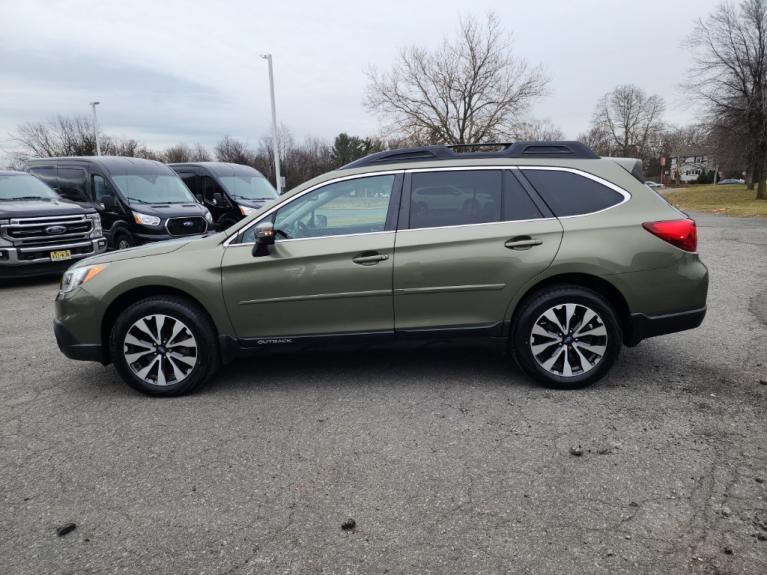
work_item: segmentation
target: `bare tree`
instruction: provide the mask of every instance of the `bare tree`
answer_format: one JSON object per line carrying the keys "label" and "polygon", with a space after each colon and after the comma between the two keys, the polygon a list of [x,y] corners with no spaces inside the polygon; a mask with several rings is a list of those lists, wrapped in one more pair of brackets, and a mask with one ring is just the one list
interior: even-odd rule
{"label": "bare tree", "polygon": [[[13,139],[20,147],[15,151],[14,156],[17,164],[22,164],[27,158],[42,157],[90,156],[96,154],[96,149],[91,120],[86,116],[58,116],[45,122],[28,122],[18,127]],[[116,138],[100,133],[99,137],[102,154],[107,155],[140,157],[150,159],[160,159],[159,155],[134,139]]]}
{"label": "bare tree", "polygon": [[531,67],[526,60],[513,54],[510,36],[503,33],[498,18],[490,12],[483,26],[472,18],[461,21],[459,33],[455,39],[445,39],[437,50],[431,51],[415,46],[402,50],[396,65],[387,73],[370,70],[366,106],[390,122],[390,132],[419,144],[443,142],[450,144],[479,143],[508,138],[534,102],[545,94],[548,81],[539,67]]}
{"label": "bare tree", "polygon": [[740,118],[733,118],[726,115],[713,120],[708,129],[708,147],[715,159],[720,171],[724,173],[726,177],[733,177],[742,178],[745,172],[749,186],[753,190],[753,161],[752,142],[749,136],[748,127]]}
{"label": "bare tree", "polygon": [[254,153],[249,149],[245,143],[241,141],[226,135],[217,143],[214,149],[216,158],[218,161],[235,163],[247,165],[251,165],[253,161]]}
{"label": "bare tree", "polygon": [[211,156],[207,149],[199,143],[191,145],[180,143],[166,149],[162,154],[163,161],[167,163],[198,162],[211,161]]}
{"label": "bare tree", "polygon": [[763,0],[744,0],[737,6],[727,3],[720,4],[706,19],[700,19],[687,44],[692,49],[695,62],[689,74],[694,80],[687,85],[688,92],[704,102],[713,121],[743,127],[748,135],[752,177],[757,189],[756,199],[767,199],[767,188],[765,184],[765,164],[767,160],[767,3]]}
{"label": "bare tree", "polygon": [[602,124],[595,125],[592,125],[587,132],[579,135],[578,137],[578,141],[587,145],[596,153],[603,156],[608,156],[611,154],[612,146],[612,141],[610,133],[605,128]]}
{"label": "bare tree", "polygon": [[27,157],[84,156],[95,155],[96,149],[91,120],[85,116],[68,117],[60,115],[45,122],[28,122],[19,126],[13,138],[22,148],[18,153]]}
{"label": "bare tree", "polygon": [[663,128],[663,113],[666,107],[663,100],[659,95],[648,96],[639,87],[632,85],[623,85],[604,95],[597,105],[592,122],[593,135],[606,138],[609,145],[609,155],[647,159],[657,151],[655,147],[660,144],[660,138]]}
{"label": "bare tree", "polygon": [[532,120],[521,122],[514,130],[512,134],[513,139],[517,141],[550,141],[561,140],[564,138],[562,130],[547,119],[532,119]]}

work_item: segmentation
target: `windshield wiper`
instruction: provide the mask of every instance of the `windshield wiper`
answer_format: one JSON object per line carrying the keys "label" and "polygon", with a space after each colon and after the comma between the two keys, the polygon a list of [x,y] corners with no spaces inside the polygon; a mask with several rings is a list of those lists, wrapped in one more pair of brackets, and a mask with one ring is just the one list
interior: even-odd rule
{"label": "windshield wiper", "polygon": [[147,204],[152,203],[142,200],[143,199],[133,198],[128,196],[127,198],[129,201],[136,202],[143,204]]}
{"label": "windshield wiper", "polygon": [[49,200],[52,198],[40,196],[18,196],[20,197],[2,198],[2,199],[6,201],[31,200]]}

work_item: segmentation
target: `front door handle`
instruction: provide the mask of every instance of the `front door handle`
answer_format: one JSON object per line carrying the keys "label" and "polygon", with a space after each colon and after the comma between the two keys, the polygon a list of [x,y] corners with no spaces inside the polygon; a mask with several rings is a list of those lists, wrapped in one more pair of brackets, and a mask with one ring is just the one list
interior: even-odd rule
{"label": "front door handle", "polygon": [[532,238],[529,236],[518,236],[507,240],[504,244],[506,248],[517,250],[526,250],[532,247],[537,246],[542,244],[542,240]]}
{"label": "front door handle", "polygon": [[351,259],[355,264],[369,266],[374,265],[382,261],[388,260],[389,256],[385,254],[381,254],[376,252],[364,252]]}

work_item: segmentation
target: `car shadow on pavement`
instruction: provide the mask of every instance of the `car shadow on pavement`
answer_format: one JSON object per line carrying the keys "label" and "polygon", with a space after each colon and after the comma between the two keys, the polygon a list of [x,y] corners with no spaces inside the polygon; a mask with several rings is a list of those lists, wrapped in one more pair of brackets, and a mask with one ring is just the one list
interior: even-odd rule
{"label": "car shadow on pavement", "polygon": [[211,394],[248,389],[265,385],[294,388],[326,386],[387,385],[407,385],[475,382],[483,385],[514,384],[528,387],[534,385],[519,369],[510,357],[488,348],[437,344],[415,350],[386,348],[351,351],[335,350],[272,354],[238,360],[224,367],[200,393]]}

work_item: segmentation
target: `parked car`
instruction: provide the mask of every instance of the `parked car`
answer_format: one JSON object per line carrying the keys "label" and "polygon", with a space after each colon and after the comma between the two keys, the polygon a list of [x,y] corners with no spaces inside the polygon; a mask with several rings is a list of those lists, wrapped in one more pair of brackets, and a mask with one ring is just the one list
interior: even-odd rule
{"label": "parked car", "polygon": [[61,273],[75,260],[100,253],[107,249],[99,216],[94,209],[86,208],[59,198],[56,193],[42,182],[25,172],[11,171],[0,171],[0,277],[23,277]]}
{"label": "parked car", "polygon": [[731,178],[727,178],[719,181],[717,183],[721,185],[728,184],[745,184],[745,180],[743,179]]}
{"label": "parked car", "polygon": [[208,210],[200,204],[173,170],[160,162],[136,158],[100,156],[34,159],[28,162],[27,170],[54,189],[60,196],[82,206],[96,209],[100,215],[104,231],[110,247],[119,250],[151,242],[206,233],[213,220]]}
{"label": "parked car", "polygon": [[212,214],[217,229],[222,230],[228,228],[244,217],[256,212],[269,202],[277,198],[276,191],[269,181],[258,171],[252,167],[233,163],[215,162],[198,162],[194,163],[168,164],[182,179],[187,186]]}
{"label": "parked car", "polygon": [[647,188],[622,161],[600,157],[577,142],[532,143],[519,142],[495,152],[458,153],[441,146],[378,152],[297,187],[227,230],[196,241],[157,244],[123,253],[104,254],[77,264],[65,274],[56,302],[55,332],[60,349],[70,358],[112,363],[127,384],[150,395],[175,395],[190,392],[211,378],[221,362],[276,349],[298,350],[317,346],[473,338],[493,343],[513,356],[526,374],[547,385],[568,389],[590,384],[609,372],[623,345],[634,346],[644,338],[697,327],[706,313],[708,273],[697,253],[696,223]]}

